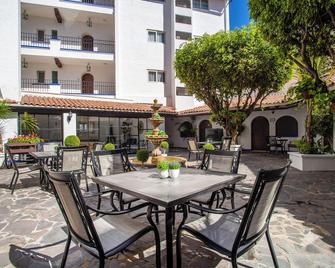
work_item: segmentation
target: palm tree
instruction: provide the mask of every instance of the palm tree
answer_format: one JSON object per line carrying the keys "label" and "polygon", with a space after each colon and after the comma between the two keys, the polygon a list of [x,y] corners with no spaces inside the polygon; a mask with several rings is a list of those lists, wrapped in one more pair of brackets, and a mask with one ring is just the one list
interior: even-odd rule
{"label": "palm tree", "polygon": [[26,112],[24,112],[20,119],[20,125],[22,133],[23,134],[27,135],[28,134],[36,134],[39,129],[38,124],[36,119]]}

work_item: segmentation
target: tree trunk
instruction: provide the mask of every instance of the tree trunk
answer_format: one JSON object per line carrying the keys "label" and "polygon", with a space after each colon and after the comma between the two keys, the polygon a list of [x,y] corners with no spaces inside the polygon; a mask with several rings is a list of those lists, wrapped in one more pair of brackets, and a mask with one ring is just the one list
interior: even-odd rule
{"label": "tree trunk", "polygon": [[313,144],[312,127],[312,121],[313,117],[312,114],[313,110],[313,106],[311,103],[307,105],[307,114],[305,122],[305,136],[306,142],[310,144],[311,145]]}

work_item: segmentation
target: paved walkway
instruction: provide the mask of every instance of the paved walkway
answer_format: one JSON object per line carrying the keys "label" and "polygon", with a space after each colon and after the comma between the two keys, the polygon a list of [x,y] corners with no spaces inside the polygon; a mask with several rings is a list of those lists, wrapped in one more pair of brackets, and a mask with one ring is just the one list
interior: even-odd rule
{"label": "paved walkway", "polygon": [[[292,168],[290,171],[271,222],[271,232],[280,267],[335,267],[335,172],[301,172]],[[9,256],[14,259],[17,267],[50,267],[51,262],[56,268],[60,263],[65,242],[53,246],[43,247],[66,239],[63,229],[64,222],[54,198],[50,193],[41,190],[38,186],[38,178],[32,178],[28,177],[21,180],[13,196],[6,187],[12,175],[12,170],[0,170],[0,267],[14,267],[10,263]],[[147,235],[132,246],[123,254],[116,256],[107,263],[106,267],[154,267],[154,254],[153,239],[152,235]],[[184,267],[231,267],[230,263],[218,254],[203,247],[202,243],[189,237],[183,240],[183,259]],[[282,165],[287,160],[282,156],[246,153],[242,155],[239,173],[248,175],[247,184],[253,184],[258,168],[268,168]],[[239,258],[240,267],[273,267],[271,257],[264,237],[254,248],[252,252]],[[78,247],[72,244],[68,260],[67,267],[97,267],[97,261]],[[22,254],[21,258],[17,258],[18,254],[23,252],[13,248],[10,255],[9,248],[10,243],[23,248],[44,247],[33,251],[34,255],[39,254],[40,258],[29,259]],[[160,224],[163,251],[162,258],[164,266],[164,225]],[[245,202],[244,197],[240,196],[239,202]],[[138,221],[146,221],[145,217],[140,217]],[[191,216],[189,220],[193,219],[197,216]],[[163,224],[163,215],[160,220]]]}

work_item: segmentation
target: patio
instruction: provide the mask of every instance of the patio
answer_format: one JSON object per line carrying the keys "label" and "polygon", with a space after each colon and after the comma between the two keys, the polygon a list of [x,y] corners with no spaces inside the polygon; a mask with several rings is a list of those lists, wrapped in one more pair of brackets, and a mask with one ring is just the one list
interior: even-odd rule
{"label": "patio", "polygon": [[[335,196],[334,172],[302,172],[291,168],[273,215],[270,228],[280,267],[335,267],[335,211],[333,207]],[[22,248],[44,247],[33,251],[41,253],[47,259],[43,264],[33,263],[30,267],[49,267],[48,259],[56,266],[60,264],[65,242],[57,243],[67,238],[62,229],[65,223],[53,195],[40,189],[38,179],[33,178],[21,179],[13,196],[10,195],[10,191],[6,188],[12,176],[12,170],[0,170],[0,267],[12,267],[9,260],[9,245],[14,244]],[[154,244],[153,238],[150,234],[145,236],[129,248],[124,254],[120,254],[107,263],[107,267],[155,267]],[[182,247],[184,267],[230,267],[230,263],[214,252],[205,248],[203,244],[191,238],[186,238]],[[247,175],[247,184],[253,184],[258,169],[264,167],[268,168],[277,167],[285,163],[287,157],[280,155],[276,155],[249,153],[242,153],[239,173]],[[239,259],[239,266],[244,267],[273,267],[271,256],[264,236],[252,251]],[[72,244],[68,258],[67,267],[97,267],[97,260]],[[17,267],[29,267],[27,262],[23,259],[17,262]],[[163,267],[165,264],[164,241],[162,241],[162,255]],[[163,216],[161,216],[160,233],[164,232]],[[242,194],[237,201],[242,204],[246,200]],[[187,152],[180,151],[173,154],[186,156]],[[189,220],[194,219],[198,216],[190,214]],[[146,217],[139,217],[138,221],[146,221]],[[165,237],[161,235],[161,241]]]}

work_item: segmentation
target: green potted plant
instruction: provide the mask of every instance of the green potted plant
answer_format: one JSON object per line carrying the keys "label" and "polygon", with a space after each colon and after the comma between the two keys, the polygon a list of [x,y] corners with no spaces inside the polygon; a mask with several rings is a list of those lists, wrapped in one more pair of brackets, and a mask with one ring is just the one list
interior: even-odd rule
{"label": "green potted plant", "polygon": [[159,173],[159,177],[162,179],[168,178],[169,174],[169,162],[167,161],[160,161],[159,163],[158,161],[157,168]]}
{"label": "green potted plant", "polygon": [[107,151],[111,151],[115,150],[115,145],[112,143],[109,143],[105,144],[103,148],[105,148],[103,149]]}
{"label": "green potted plant", "polygon": [[78,136],[74,135],[70,135],[65,138],[64,143],[66,147],[76,147],[80,146],[80,140]]}
{"label": "green potted plant", "polygon": [[169,163],[169,174],[170,178],[174,179],[178,178],[178,177],[180,173],[180,168],[181,166],[179,162],[174,161]]}
{"label": "green potted plant", "polygon": [[162,156],[165,156],[163,157],[167,156],[167,153],[166,153],[169,148],[169,143],[166,141],[162,141],[160,145],[161,149],[162,147],[163,152]]}
{"label": "green potted plant", "polygon": [[143,167],[145,162],[147,162],[149,158],[149,151],[146,149],[140,149],[139,151],[138,149],[136,156],[138,161],[140,161],[142,165],[142,169]]}

